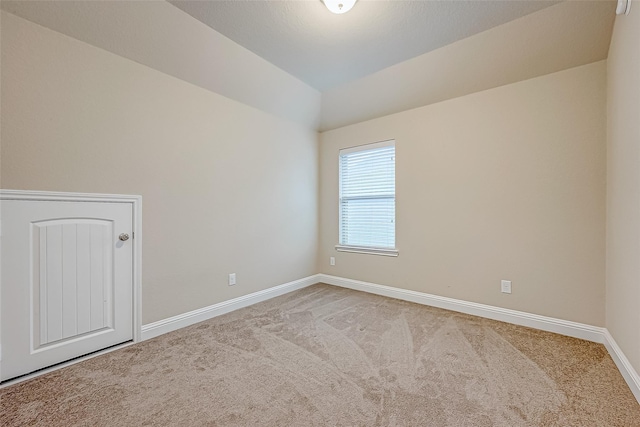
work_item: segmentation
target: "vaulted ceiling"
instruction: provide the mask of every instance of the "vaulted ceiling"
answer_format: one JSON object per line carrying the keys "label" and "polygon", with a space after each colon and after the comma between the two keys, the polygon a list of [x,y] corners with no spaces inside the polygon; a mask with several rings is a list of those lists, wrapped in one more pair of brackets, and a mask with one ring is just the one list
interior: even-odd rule
{"label": "vaulted ceiling", "polygon": [[248,105],[322,131],[362,121],[606,59],[612,33],[616,2],[612,0],[359,0],[350,12],[340,15],[331,14],[319,0],[173,0],[169,2],[154,0],[37,0],[19,1],[1,0],[0,7],[5,11]]}
{"label": "vaulted ceiling", "polygon": [[360,78],[395,64],[436,49],[558,3],[558,1],[540,0],[507,1],[503,0],[462,1],[397,0],[393,1],[359,0],[348,14],[334,15],[319,0],[299,1],[227,1],[171,0],[172,4],[236,42],[317,89],[322,91]]}

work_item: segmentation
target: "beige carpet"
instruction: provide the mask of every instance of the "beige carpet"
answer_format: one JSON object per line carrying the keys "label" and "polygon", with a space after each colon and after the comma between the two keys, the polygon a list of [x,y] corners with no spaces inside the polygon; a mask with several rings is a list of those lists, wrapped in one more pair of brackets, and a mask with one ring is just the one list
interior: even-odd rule
{"label": "beige carpet", "polygon": [[0,390],[0,425],[5,426],[453,426],[640,426],[640,407],[602,345],[438,309],[320,284],[47,374],[38,378]]}

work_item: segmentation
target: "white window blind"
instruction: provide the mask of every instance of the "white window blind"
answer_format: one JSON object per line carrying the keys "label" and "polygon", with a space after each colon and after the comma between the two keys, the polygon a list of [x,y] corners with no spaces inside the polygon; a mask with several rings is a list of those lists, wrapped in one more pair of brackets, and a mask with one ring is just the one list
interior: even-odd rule
{"label": "white window blind", "polygon": [[371,144],[339,151],[339,160],[339,198],[340,214],[339,246],[368,248],[395,249],[395,141],[386,141],[381,143]]}

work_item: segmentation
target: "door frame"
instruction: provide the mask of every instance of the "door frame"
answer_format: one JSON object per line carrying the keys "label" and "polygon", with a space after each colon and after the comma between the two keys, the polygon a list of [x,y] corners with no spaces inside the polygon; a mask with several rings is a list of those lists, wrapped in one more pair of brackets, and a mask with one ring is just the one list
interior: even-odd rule
{"label": "door frame", "polygon": [[[132,261],[133,309],[133,343],[141,342],[142,316],[142,296],[141,292],[142,278],[142,195],[103,194],[64,192],[0,189],[0,203],[5,200],[38,201],[96,202],[111,203],[130,203],[132,208],[132,243],[133,257]],[[1,345],[2,339],[0,335],[0,369],[2,364],[2,350]],[[0,217],[0,239],[2,235],[2,222]]]}

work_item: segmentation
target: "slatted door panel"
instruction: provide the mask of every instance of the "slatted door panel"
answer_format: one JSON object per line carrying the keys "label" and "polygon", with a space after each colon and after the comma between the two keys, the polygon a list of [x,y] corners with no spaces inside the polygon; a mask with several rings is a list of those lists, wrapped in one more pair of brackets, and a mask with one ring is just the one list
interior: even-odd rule
{"label": "slatted door panel", "polygon": [[34,348],[38,348],[83,334],[94,332],[113,327],[113,252],[111,243],[113,238],[113,221],[95,219],[70,218],[32,223],[33,247],[32,280],[34,341]]}
{"label": "slatted door panel", "polygon": [[40,200],[1,200],[0,211],[2,217],[0,301],[0,334],[2,355],[0,362],[0,381],[9,379],[105,348],[131,340],[133,336],[133,251],[132,236],[133,204],[125,202],[99,202]]}

